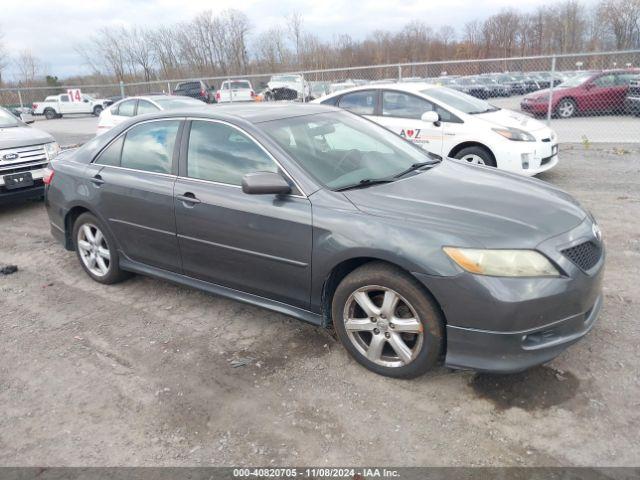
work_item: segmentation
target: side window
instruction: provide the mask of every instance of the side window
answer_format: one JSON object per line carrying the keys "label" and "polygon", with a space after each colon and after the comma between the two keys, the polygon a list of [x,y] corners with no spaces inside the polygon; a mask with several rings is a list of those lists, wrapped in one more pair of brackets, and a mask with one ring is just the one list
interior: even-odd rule
{"label": "side window", "polygon": [[334,106],[337,105],[337,101],[338,101],[340,97],[338,96],[337,96],[325,100],[320,103],[326,105],[330,105]]}
{"label": "side window", "polygon": [[69,102],[69,96],[67,95],[60,95],[60,102]]}
{"label": "side window", "polygon": [[117,115],[122,116],[130,117],[134,116],[134,115],[136,100],[130,100],[122,102],[118,107],[117,114]]}
{"label": "side window", "polygon": [[375,110],[377,91],[373,90],[367,90],[365,91],[359,91],[343,95],[339,100],[338,106],[357,114],[364,115],[373,115]]}
{"label": "side window", "polygon": [[455,123],[463,123],[459,118],[447,110],[438,105],[435,105],[435,110],[438,114],[440,118],[440,120],[444,122]]}
{"label": "side window", "polygon": [[102,151],[94,163],[109,166],[120,166],[120,161],[124,136],[120,136],[119,138],[112,143],[107,148]]}
{"label": "side window", "polygon": [[615,85],[615,75],[611,74],[605,74],[595,79],[593,83],[599,87],[610,87],[614,85]]}
{"label": "side window", "polygon": [[242,177],[247,173],[260,171],[267,172],[278,172],[278,166],[253,140],[235,128],[222,123],[203,121],[193,121],[190,132],[187,163],[187,177],[234,185],[241,185]]}
{"label": "side window", "polygon": [[392,91],[383,91],[382,104],[382,112],[383,116],[407,118],[416,119],[420,119],[423,113],[436,110],[434,104],[426,100],[407,93]]}
{"label": "side window", "polygon": [[617,74],[617,75],[616,85],[622,86],[626,86],[630,85],[631,81],[640,79],[640,75],[637,73],[630,72],[628,73],[623,73]]}
{"label": "side window", "polygon": [[148,113],[151,113],[159,111],[159,108],[157,107],[153,104],[152,103],[145,100],[140,100],[139,99],[138,104],[137,114],[140,115]]}
{"label": "side window", "polygon": [[136,126],[129,130],[125,136],[121,159],[121,166],[128,168],[158,173],[171,174],[174,148],[180,120],[163,120],[143,123]]}

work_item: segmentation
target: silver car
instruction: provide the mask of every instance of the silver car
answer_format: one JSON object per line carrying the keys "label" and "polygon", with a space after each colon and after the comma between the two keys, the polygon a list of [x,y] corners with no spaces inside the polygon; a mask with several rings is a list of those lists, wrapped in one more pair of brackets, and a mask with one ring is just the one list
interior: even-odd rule
{"label": "silver car", "polygon": [[32,127],[4,108],[0,107],[0,203],[44,196],[43,176],[45,175],[45,166],[59,153],[59,147],[52,136],[47,133]]}

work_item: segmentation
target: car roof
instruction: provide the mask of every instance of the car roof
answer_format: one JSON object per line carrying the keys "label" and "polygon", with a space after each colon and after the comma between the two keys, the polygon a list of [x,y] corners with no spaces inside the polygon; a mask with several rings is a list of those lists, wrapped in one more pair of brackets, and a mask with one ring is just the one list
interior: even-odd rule
{"label": "car roof", "polygon": [[341,112],[344,110],[338,108],[324,105],[305,103],[283,103],[256,103],[213,105],[203,103],[202,107],[197,107],[183,108],[151,114],[153,116],[146,118],[158,117],[162,118],[187,116],[194,117],[224,120],[242,119],[251,123],[257,123],[286,118],[323,113],[334,111]]}
{"label": "car roof", "polygon": [[338,91],[322,98],[324,99],[352,92],[366,90],[387,88],[415,93],[421,93],[425,90],[436,88],[443,88],[439,85],[426,82],[412,82],[400,83],[391,82],[387,83],[377,83],[373,85],[369,84],[354,87]]}

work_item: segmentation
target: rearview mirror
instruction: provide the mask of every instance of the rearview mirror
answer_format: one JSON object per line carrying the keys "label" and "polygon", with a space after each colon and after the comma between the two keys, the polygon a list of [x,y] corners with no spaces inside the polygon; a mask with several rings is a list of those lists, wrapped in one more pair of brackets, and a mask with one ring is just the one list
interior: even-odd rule
{"label": "rearview mirror", "polygon": [[434,111],[427,111],[422,114],[421,119],[423,121],[429,123],[434,123],[434,124],[440,121],[440,118],[438,113]]}
{"label": "rearview mirror", "polygon": [[291,192],[291,188],[287,181],[278,173],[268,172],[253,172],[244,175],[242,179],[242,189],[245,194],[273,194],[278,195],[283,194],[287,194]]}

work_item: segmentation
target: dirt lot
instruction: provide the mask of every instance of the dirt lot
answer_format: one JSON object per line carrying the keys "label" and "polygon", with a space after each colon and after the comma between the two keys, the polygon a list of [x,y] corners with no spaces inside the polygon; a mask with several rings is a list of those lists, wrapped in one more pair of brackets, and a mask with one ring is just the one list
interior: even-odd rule
{"label": "dirt lot", "polygon": [[[599,321],[589,336],[549,364],[514,376],[489,376],[441,368],[422,378],[405,382],[376,376],[357,365],[327,332],[271,312],[144,277],[136,277],[118,286],[103,286],[91,281],[83,272],[74,254],[63,250],[50,236],[42,203],[0,208],[0,264],[16,263],[20,271],[0,278],[0,465],[367,465],[638,465],[640,418],[640,290],[640,148],[636,145],[622,151],[607,147],[564,146],[559,167],[543,177],[572,193],[598,217],[609,249],[605,287],[606,301]],[[247,365],[234,367],[234,359]]]}

